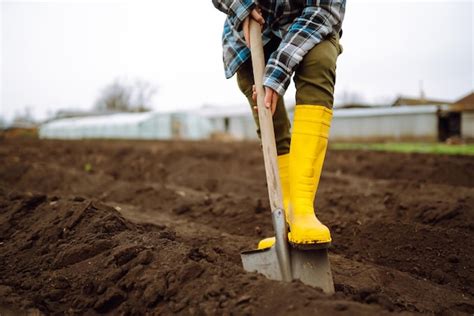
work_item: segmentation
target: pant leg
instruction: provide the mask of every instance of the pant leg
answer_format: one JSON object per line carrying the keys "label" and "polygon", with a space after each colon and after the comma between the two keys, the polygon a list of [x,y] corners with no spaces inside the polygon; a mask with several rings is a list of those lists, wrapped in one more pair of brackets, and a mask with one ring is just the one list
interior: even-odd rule
{"label": "pant leg", "polygon": [[[278,100],[276,110],[273,116],[273,121],[275,137],[278,155],[283,155],[289,152],[291,136],[290,133],[290,123],[287,112],[285,107],[283,98],[280,96]],[[260,138],[260,132],[258,114],[254,107],[258,106],[252,98],[252,87],[254,83],[251,60],[247,60],[239,69],[237,72],[237,80],[239,88],[246,97],[251,107],[251,109],[257,128],[257,133]],[[274,46],[278,47],[277,43],[268,43],[265,48],[265,53],[266,59],[270,55]]]}
{"label": "pant leg", "polygon": [[339,35],[333,35],[316,46],[308,52],[295,70],[294,80],[296,89],[296,105],[317,105],[326,107],[332,109],[334,101],[334,88],[336,81],[336,64],[338,56],[342,53],[342,48],[339,43]]}

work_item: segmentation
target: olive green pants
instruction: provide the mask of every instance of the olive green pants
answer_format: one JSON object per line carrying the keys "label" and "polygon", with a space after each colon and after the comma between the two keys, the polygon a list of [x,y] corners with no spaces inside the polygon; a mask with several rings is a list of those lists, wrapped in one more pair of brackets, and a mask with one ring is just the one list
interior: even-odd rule
{"label": "olive green pants", "polygon": [[[334,99],[334,89],[336,77],[336,63],[338,55],[342,52],[338,36],[335,35],[328,38],[317,45],[306,54],[295,70],[293,79],[296,87],[296,105],[317,105],[332,108]],[[283,97],[280,96],[273,119],[275,136],[278,156],[289,152],[291,139],[290,128],[290,123],[284,103]],[[249,58],[240,68],[237,73],[238,86],[248,100],[257,126],[257,133],[260,138],[260,132],[258,119],[258,115],[255,109],[256,103],[252,98],[252,87],[254,83],[251,61]],[[264,46],[265,57],[267,61],[273,51],[277,49],[280,42],[280,39],[274,39]]]}

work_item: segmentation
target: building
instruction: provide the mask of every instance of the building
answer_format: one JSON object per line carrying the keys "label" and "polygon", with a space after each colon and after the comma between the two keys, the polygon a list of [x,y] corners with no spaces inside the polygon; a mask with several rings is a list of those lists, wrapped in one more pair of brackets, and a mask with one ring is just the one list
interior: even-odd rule
{"label": "building", "polygon": [[[40,138],[77,139],[91,138],[110,139],[186,139],[195,140],[212,138],[242,140],[257,140],[255,123],[248,105],[242,104],[228,107],[206,106],[195,110],[172,112],[117,113],[95,116],[65,118],[47,122],[40,127],[39,134]],[[427,141],[432,142],[456,139],[474,140],[474,93],[471,94],[453,103],[440,104],[437,100],[434,104],[424,104],[424,102],[407,102],[407,98],[399,98],[394,106],[376,107],[358,104],[334,109],[334,117],[330,134],[331,140],[345,142],[354,141],[358,142],[389,141]],[[290,106],[288,109],[290,121],[293,117],[294,107]]]}
{"label": "building", "polygon": [[437,141],[439,136],[438,123],[438,115],[439,107],[434,105],[426,105],[417,107],[405,106],[389,107],[354,109],[336,109],[334,112],[334,117],[330,133],[330,139],[334,141],[347,142],[364,142],[387,141]]}
{"label": "building", "polygon": [[178,113],[142,112],[144,113],[120,113],[97,116],[67,118],[51,121],[44,124],[40,127],[39,134],[40,138],[59,139],[84,139],[88,138],[97,139],[201,139],[209,137],[211,131],[211,127],[208,121],[193,113],[182,112]]}
{"label": "building", "polygon": [[334,122],[331,131],[331,139],[338,141],[444,141],[461,138],[467,141],[474,139],[474,92],[455,102],[450,102],[425,98],[423,92],[420,98],[409,98],[401,96],[396,99],[390,107],[380,108],[359,106],[339,108],[334,111]]}
{"label": "building", "polygon": [[0,123],[5,124],[0,126],[0,138],[8,138],[25,137],[29,137],[36,138],[38,135],[38,128],[39,124],[33,121],[32,117],[18,117],[12,122],[8,125],[0,120]]}
{"label": "building", "polygon": [[224,137],[239,140],[253,140],[257,139],[257,135],[256,131],[255,122],[248,105],[236,105],[238,106],[225,107],[205,106],[201,109],[199,111],[202,117],[206,118],[210,123],[212,130],[212,137],[220,138]]}
{"label": "building", "polygon": [[457,101],[452,105],[452,111],[458,113],[460,117],[460,133],[463,139],[470,141],[474,141],[474,92],[471,93]]}

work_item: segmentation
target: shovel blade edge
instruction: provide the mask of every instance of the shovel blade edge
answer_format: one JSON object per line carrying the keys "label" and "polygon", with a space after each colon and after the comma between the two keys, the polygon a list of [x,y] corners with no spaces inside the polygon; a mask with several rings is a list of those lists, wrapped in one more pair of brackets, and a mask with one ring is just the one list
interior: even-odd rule
{"label": "shovel blade edge", "polygon": [[278,261],[276,250],[274,247],[271,247],[266,249],[260,250],[254,250],[243,252],[241,254],[241,258],[244,270],[248,272],[257,272],[262,274],[268,278],[268,279],[282,281],[282,277],[281,272]]}
{"label": "shovel blade edge", "polygon": [[[307,285],[314,287],[321,288],[324,293],[331,294],[335,292],[332,274],[327,249],[309,250],[303,250],[290,247],[292,279],[297,279]],[[282,281],[283,280],[278,262],[278,258],[275,248],[271,247],[263,250],[253,250],[240,253],[244,270],[248,272],[257,272],[272,280]]]}
{"label": "shovel blade edge", "polygon": [[305,284],[322,289],[324,293],[330,294],[334,294],[335,292],[332,274],[327,249],[309,250],[302,250],[290,247],[290,251],[292,272],[293,279],[298,279]]}

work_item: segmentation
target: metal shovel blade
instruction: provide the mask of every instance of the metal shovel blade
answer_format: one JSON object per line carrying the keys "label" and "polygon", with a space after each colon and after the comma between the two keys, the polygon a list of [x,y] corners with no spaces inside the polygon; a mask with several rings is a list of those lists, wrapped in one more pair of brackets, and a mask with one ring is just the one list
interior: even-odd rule
{"label": "metal shovel blade", "polygon": [[[333,279],[327,249],[309,250],[301,250],[290,247],[292,279],[299,280],[305,284],[322,289],[326,294],[331,294],[335,293]],[[243,265],[245,271],[261,273],[269,279],[283,281],[278,263],[277,252],[275,246],[261,250],[253,250],[241,253],[241,257]]]}
{"label": "metal shovel blade", "polygon": [[297,279],[305,284],[322,289],[324,293],[333,294],[335,292],[332,274],[327,249],[307,250],[302,250],[290,247],[291,267],[293,279]]}
{"label": "metal shovel blade", "polygon": [[248,272],[257,272],[262,274],[269,279],[274,280],[283,281],[282,275],[278,263],[278,259],[276,250],[275,246],[266,249],[260,250],[253,250],[240,253],[243,265],[244,270]]}
{"label": "metal shovel blade", "polygon": [[292,279],[290,252],[287,240],[287,232],[285,214],[282,209],[275,209],[272,213],[272,220],[275,232],[275,242],[272,247],[260,250],[253,250],[241,253],[241,257],[244,269],[249,272],[258,272],[273,280],[287,281],[291,281]]}
{"label": "metal shovel blade", "polygon": [[321,288],[325,293],[334,294],[334,287],[327,248],[306,250],[290,247],[288,246],[286,225],[284,211],[278,209],[272,212],[272,217],[276,240],[272,247],[260,250],[252,250],[241,253],[241,257],[244,270],[251,272],[258,272],[273,280],[286,281],[297,279],[310,286]]}

